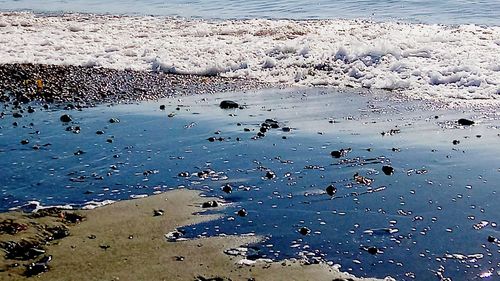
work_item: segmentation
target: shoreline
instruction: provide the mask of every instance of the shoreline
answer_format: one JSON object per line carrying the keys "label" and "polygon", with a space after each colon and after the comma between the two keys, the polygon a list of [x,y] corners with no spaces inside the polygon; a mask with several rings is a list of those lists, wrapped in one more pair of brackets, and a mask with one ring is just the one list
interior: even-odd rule
{"label": "shoreline", "polygon": [[[61,211],[52,210],[52,214],[45,217],[33,218],[33,214],[27,214],[16,212],[0,213],[0,222],[10,218],[15,223],[20,223],[23,229],[14,235],[0,234],[0,240],[3,244],[8,241],[36,241],[39,236],[47,235],[46,231],[58,227],[65,230],[64,234],[53,240],[47,238],[37,249],[44,252],[31,259],[7,259],[0,257],[0,276],[2,280],[25,280],[24,274],[32,274],[39,280],[211,280],[358,280],[373,281],[381,279],[364,278],[359,279],[349,274],[339,272],[337,268],[321,263],[308,265],[302,260],[269,261],[249,260],[240,255],[232,256],[223,253],[227,250],[237,248],[260,241],[258,237],[242,237],[232,236],[192,239],[185,241],[168,242],[165,236],[185,226],[215,219],[219,215],[200,215],[202,202],[216,199],[199,197],[200,192],[182,189],[170,191],[160,194],[138,199],[120,201],[91,210]],[[45,260],[50,256],[51,260],[45,264],[46,268],[28,270],[24,265]],[[69,222],[60,216],[63,212],[67,214],[76,214],[82,218],[81,222]],[[155,210],[162,210],[162,215],[155,215]],[[56,237],[55,231],[51,236]]]}

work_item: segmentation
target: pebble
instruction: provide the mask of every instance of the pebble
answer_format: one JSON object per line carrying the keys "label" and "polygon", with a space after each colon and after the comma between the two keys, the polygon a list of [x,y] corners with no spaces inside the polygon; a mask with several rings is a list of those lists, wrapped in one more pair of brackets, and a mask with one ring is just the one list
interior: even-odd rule
{"label": "pebble", "polygon": [[232,192],[232,188],[231,185],[227,184],[226,184],[221,188],[222,190],[222,191],[228,194],[229,194]]}
{"label": "pebble", "polygon": [[471,120],[463,118],[462,118],[457,121],[459,125],[466,126],[470,126],[474,124],[475,124],[475,122]]}
{"label": "pebble", "polygon": [[219,105],[221,109],[232,109],[239,108],[239,104],[233,101],[229,100],[223,100]]}
{"label": "pebble", "polygon": [[383,174],[384,173],[386,175],[392,175],[394,172],[394,168],[390,166],[386,166],[388,165],[382,167]]}
{"label": "pebble", "polygon": [[305,227],[301,227],[299,230],[299,233],[303,235],[308,235],[311,231],[309,228]]}
{"label": "pebble", "polygon": [[60,121],[66,123],[71,122],[73,120],[71,116],[67,114],[65,114],[60,117]]}
{"label": "pebble", "polygon": [[247,212],[244,208],[242,209],[240,209],[237,213],[238,216],[243,217],[247,216],[248,213]]}
{"label": "pebble", "polygon": [[334,196],[337,191],[336,187],[334,185],[330,185],[326,187],[326,191],[329,196]]}

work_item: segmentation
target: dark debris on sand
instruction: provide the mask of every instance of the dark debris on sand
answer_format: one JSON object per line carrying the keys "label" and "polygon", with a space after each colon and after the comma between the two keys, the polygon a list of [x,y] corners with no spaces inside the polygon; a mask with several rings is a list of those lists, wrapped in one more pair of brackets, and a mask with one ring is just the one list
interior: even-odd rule
{"label": "dark debris on sand", "polygon": [[168,74],[144,71],[124,70],[118,70],[102,68],[77,66],[64,66],[33,64],[2,64],[0,68],[0,102],[27,103],[33,101],[39,101],[43,103],[53,103],[72,108],[90,107],[102,103],[118,103],[151,100],[173,96],[211,93],[261,88],[267,85],[251,80],[233,79],[218,77],[207,77],[201,76]]}

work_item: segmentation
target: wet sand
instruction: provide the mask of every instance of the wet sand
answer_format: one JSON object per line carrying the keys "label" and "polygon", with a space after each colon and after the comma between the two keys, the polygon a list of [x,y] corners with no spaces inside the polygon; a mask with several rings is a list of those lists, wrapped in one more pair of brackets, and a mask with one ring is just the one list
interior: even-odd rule
{"label": "wet sand", "polygon": [[[176,190],[145,198],[119,202],[92,210],[75,212],[84,217],[83,221],[78,223],[67,223],[59,216],[34,219],[27,214],[13,212],[0,214],[0,221],[11,219],[28,227],[14,235],[4,234],[0,235],[0,241],[38,240],[42,232],[40,229],[63,224],[69,229],[69,236],[49,242],[41,247],[47,251],[35,259],[21,260],[0,258],[0,280],[25,280],[26,264],[51,255],[52,259],[47,264],[50,270],[37,276],[36,280],[362,280],[340,272],[336,269],[325,264],[305,265],[303,261],[293,260],[274,262],[258,261],[252,265],[241,265],[237,264],[245,257],[225,255],[223,251],[257,241],[259,237],[219,237],[170,242],[165,238],[165,234],[174,231],[179,227],[213,219],[217,215],[201,215],[196,213],[203,211],[201,204],[214,198],[201,198],[199,192],[186,190]],[[163,210],[163,215],[154,215],[154,210]],[[11,267],[17,263],[18,267]]]}
{"label": "wet sand", "polygon": [[[33,278],[40,280],[360,280],[325,263],[311,264],[304,260],[267,261],[263,260],[251,261],[240,255],[226,255],[224,251],[260,241],[258,236],[232,236],[205,238],[183,241],[167,241],[166,233],[178,233],[177,228],[219,218],[219,215],[200,215],[202,203],[214,199],[200,197],[200,192],[184,189],[180,189],[140,199],[122,201],[91,210],[68,210],[52,208],[30,213],[15,211],[0,214],[0,242],[5,254],[0,257],[0,280],[21,280]],[[79,109],[105,103],[126,103],[167,97],[261,88],[267,85],[249,81],[211,77],[181,76],[132,71],[119,71],[96,68],[23,64],[0,65],[0,93],[5,107],[11,108],[13,113],[25,114],[32,111],[32,107],[26,108],[25,103],[44,105],[45,109],[52,106],[68,109]]]}

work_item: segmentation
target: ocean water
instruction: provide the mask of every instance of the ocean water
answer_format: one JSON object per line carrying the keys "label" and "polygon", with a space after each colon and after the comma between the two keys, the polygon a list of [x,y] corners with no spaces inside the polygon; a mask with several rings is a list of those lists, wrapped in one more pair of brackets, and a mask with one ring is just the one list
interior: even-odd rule
{"label": "ocean water", "polygon": [[461,0],[362,0],[355,1],[343,0],[276,0],[272,1],[260,0],[235,1],[231,0],[178,0],[168,1],[146,0],[124,1],[108,0],[104,1],[88,0],[50,0],[46,1],[26,0],[0,0],[0,10],[30,10],[40,12],[72,12],[151,15],[190,17],[210,19],[272,18],[299,19],[331,19],[346,18],[350,19],[361,18],[385,21],[390,20],[399,20],[411,22],[450,24],[475,24],[500,25],[500,0],[477,0],[473,1]]}

